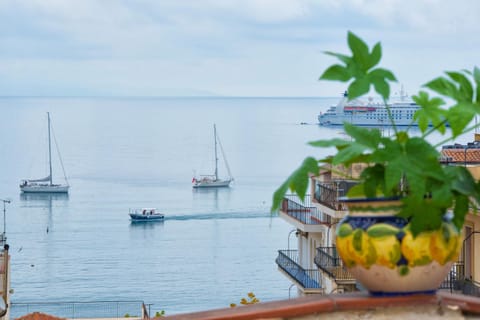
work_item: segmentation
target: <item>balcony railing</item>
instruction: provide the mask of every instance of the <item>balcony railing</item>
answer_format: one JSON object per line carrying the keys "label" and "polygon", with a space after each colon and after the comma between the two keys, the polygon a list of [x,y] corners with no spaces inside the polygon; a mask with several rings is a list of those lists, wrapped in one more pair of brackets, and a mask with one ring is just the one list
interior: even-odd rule
{"label": "balcony railing", "polygon": [[315,264],[322,270],[330,277],[334,279],[335,282],[339,283],[343,283],[347,282],[351,283],[356,281],[353,275],[344,268],[343,263],[337,252],[336,247],[317,247],[317,253],[314,259]]}
{"label": "balcony railing", "polygon": [[440,289],[447,289],[451,291],[451,292],[461,290],[462,284],[465,278],[464,262],[457,262],[455,263],[454,263],[449,273],[445,279],[441,284],[439,288]]}
{"label": "balcony railing", "polygon": [[128,316],[132,318],[143,319],[149,318],[147,308],[143,301],[91,301],[89,302],[27,302],[23,303],[19,302],[12,302],[10,306],[10,318],[15,319],[32,312],[40,312],[49,314],[64,318],[74,319],[83,318],[81,319],[92,318],[123,318]]}
{"label": "balcony railing", "polygon": [[298,250],[278,250],[279,253],[276,262],[280,268],[293,278],[304,290],[318,290],[322,289],[321,276],[321,272],[317,269],[303,269],[298,262]]}
{"label": "balcony railing", "polygon": [[351,187],[352,187],[358,183],[354,181],[350,181],[340,180],[341,181],[323,182],[315,182],[315,191],[314,198],[317,202],[330,208],[336,211],[346,211],[347,209],[346,205],[340,202],[338,198],[345,196]]}
{"label": "balcony railing", "polygon": [[306,195],[303,202],[298,196],[294,195],[286,195],[283,200],[282,205],[282,211],[286,214],[296,219],[305,224],[316,225],[320,224],[324,224],[328,225],[332,224],[332,217],[322,212],[315,207],[311,205],[311,195]]}

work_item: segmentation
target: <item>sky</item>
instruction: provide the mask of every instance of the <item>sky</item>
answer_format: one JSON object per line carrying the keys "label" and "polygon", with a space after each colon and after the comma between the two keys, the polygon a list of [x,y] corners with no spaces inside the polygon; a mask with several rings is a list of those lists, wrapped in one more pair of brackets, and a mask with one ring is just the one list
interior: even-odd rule
{"label": "sky", "polygon": [[402,84],[408,93],[415,93],[427,82],[445,71],[468,69],[480,65],[480,1],[472,0],[185,0],[0,0],[0,96],[149,96],[328,97],[337,96],[347,88],[344,83],[319,81],[319,77],[328,66],[336,62],[334,58],[324,54],[325,50],[349,54],[346,37],[348,31],[354,32],[371,46],[377,42],[382,43],[383,55],[381,66],[392,70],[399,80],[399,84],[393,84],[392,91],[398,91]]}

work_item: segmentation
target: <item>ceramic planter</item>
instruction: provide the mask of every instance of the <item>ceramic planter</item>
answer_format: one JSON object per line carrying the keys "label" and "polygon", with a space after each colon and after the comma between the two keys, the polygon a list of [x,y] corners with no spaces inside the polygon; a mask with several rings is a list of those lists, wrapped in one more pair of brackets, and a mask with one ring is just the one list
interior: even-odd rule
{"label": "ceramic planter", "polygon": [[349,209],[349,213],[337,226],[336,244],[338,252],[347,268],[364,287],[373,295],[392,295],[416,293],[434,293],[447,275],[453,263],[457,260],[462,244],[462,238],[460,233],[447,218],[438,230],[419,233],[415,239],[409,229],[408,220],[394,216],[399,210],[401,203],[398,199],[380,199],[349,199],[345,201]]}

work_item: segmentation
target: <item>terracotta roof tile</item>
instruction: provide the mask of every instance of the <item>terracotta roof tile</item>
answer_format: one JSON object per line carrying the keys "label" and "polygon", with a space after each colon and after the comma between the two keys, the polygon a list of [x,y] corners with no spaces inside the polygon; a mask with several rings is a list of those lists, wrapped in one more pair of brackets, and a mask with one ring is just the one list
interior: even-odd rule
{"label": "terracotta roof tile", "polygon": [[448,162],[453,163],[480,163],[480,149],[443,149],[442,148],[441,153],[443,157],[447,157],[449,158]]}
{"label": "terracotta roof tile", "polygon": [[34,312],[29,314],[28,314],[18,318],[15,319],[18,320],[63,320],[66,318],[61,318],[54,316],[46,314],[39,312]]}

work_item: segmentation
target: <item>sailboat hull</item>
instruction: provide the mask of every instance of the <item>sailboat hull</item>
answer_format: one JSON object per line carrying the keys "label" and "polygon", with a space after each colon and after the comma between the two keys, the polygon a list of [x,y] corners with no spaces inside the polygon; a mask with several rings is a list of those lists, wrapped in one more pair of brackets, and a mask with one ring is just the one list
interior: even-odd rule
{"label": "sailboat hull", "polygon": [[201,181],[198,181],[193,184],[193,188],[214,188],[229,187],[231,180],[222,180],[210,181],[212,180],[203,181],[199,180]]}
{"label": "sailboat hull", "polygon": [[32,185],[20,186],[20,188],[21,192],[26,193],[68,193],[69,187],[68,185],[42,185],[38,184],[36,185]]}

